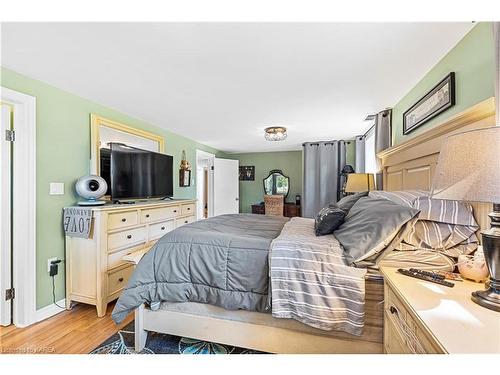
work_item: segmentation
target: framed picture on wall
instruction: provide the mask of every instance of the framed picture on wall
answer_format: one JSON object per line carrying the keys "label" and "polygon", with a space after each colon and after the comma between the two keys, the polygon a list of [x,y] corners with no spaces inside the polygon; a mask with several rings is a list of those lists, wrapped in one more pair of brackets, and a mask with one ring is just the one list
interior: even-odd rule
{"label": "framed picture on wall", "polygon": [[239,180],[242,181],[254,181],[255,179],[255,166],[240,166],[239,169]]}
{"label": "framed picture on wall", "polygon": [[403,134],[406,135],[431,119],[455,105],[455,73],[452,72],[442,80],[423,97],[411,107],[403,114]]}

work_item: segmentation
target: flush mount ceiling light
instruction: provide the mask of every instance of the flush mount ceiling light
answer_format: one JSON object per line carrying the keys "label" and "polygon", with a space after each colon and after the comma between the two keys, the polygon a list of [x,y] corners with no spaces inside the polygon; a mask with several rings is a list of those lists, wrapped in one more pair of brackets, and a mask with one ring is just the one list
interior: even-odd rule
{"label": "flush mount ceiling light", "polygon": [[286,139],[287,137],[287,130],[285,127],[279,126],[275,126],[273,127],[268,127],[264,129],[265,133],[264,135],[266,140],[271,141],[281,141]]}

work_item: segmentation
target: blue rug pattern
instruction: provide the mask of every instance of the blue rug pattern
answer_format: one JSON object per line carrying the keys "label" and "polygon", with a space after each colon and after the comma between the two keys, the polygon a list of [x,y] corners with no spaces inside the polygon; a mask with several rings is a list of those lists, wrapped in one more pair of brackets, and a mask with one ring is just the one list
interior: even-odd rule
{"label": "blue rug pattern", "polygon": [[99,347],[93,350],[90,354],[263,354],[258,351],[194,339],[153,332],[149,332],[145,348],[139,353],[135,352],[134,347],[134,322],[132,322],[102,343]]}

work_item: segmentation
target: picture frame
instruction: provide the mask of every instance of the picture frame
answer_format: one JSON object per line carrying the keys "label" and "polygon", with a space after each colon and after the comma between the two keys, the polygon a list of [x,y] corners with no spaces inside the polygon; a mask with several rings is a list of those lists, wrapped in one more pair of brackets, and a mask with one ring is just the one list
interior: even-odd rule
{"label": "picture frame", "polygon": [[182,187],[190,187],[191,183],[191,170],[184,169],[180,169],[179,172],[179,186]]}
{"label": "picture frame", "polygon": [[242,181],[254,181],[255,179],[255,166],[240,166],[239,169],[239,180]]}
{"label": "picture frame", "polygon": [[433,118],[455,105],[455,72],[451,72],[426,94],[406,111],[403,113],[403,134],[406,135],[432,119]]}

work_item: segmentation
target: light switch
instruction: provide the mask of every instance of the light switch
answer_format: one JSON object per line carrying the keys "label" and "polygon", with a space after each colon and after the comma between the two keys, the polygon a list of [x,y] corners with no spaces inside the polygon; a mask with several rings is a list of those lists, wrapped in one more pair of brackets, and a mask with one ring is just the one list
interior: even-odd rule
{"label": "light switch", "polygon": [[59,183],[52,182],[50,185],[49,194],[52,195],[64,195],[64,183]]}

